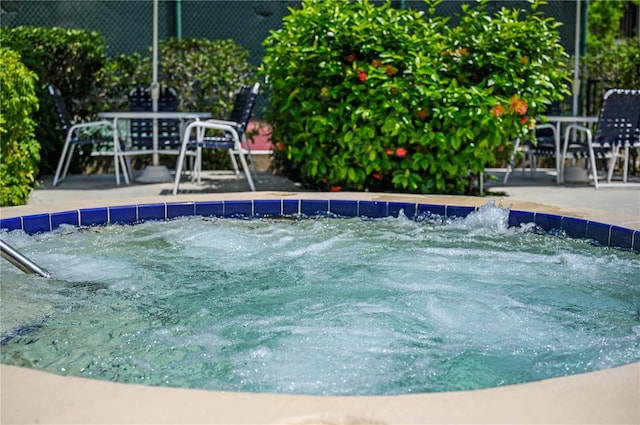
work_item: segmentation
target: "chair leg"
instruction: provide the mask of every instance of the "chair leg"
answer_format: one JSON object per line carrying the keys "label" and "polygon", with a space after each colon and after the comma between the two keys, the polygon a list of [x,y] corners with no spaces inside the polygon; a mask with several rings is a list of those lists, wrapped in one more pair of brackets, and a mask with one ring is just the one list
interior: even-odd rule
{"label": "chair leg", "polygon": [[[253,180],[251,174],[251,172],[248,167],[244,154],[240,148],[239,151],[239,155],[242,167],[245,175],[250,187],[251,191],[256,191]],[[230,152],[232,152],[231,149]],[[232,156],[233,158],[233,153]]]}
{"label": "chair leg", "polygon": [[252,154],[250,146],[248,140],[247,140],[245,135],[243,133],[243,142],[246,147],[246,150],[249,157],[249,160],[251,163],[255,178],[257,179],[258,178],[258,174],[256,164]]}
{"label": "chair leg", "polygon": [[[73,151],[74,145],[68,146],[71,144],[68,138],[63,148],[54,177],[53,184],[54,188],[58,183],[58,182],[63,180],[66,174],[68,168],[68,164],[72,155]],[[64,165],[64,172],[61,177],[61,174]],[[67,155],[69,156],[69,160],[66,159]]]}
{"label": "chair leg", "polygon": [[534,177],[537,169],[537,156],[533,154],[531,154],[530,157],[530,171],[531,177]]}
{"label": "chair leg", "polygon": [[181,147],[176,167],[175,174],[174,186],[172,191],[173,195],[177,195],[178,189],[180,182],[182,171],[186,149],[186,140]]}
{"label": "chair leg", "polygon": [[516,153],[517,154],[520,143],[520,138],[516,138],[514,145],[513,151],[510,156],[507,166],[507,170],[504,177],[503,182],[504,185],[506,185],[509,177],[511,173],[513,170],[513,166],[515,158]]}
{"label": "chair leg", "polygon": [[[120,167],[121,163],[120,158],[116,150],[114,154],[114,159],[113,157],[114,163],[115,173],[116,185],[119,186],[120,184]],[[126,167],[125,166],[122,171],[124,172],[122,173],[126,172]],[[128,182],[128,177],[127,180]]]}
{"label": "chair leg", "polygon": [[[196,180],[198,185],[202,184],[201,175],[202,177],[202,147],[198,146],[200,147],[197,147],[197,153],[195,167],[196,176]],[[192,180],[193,182],[193,177]]]}
{"label": "chair leg", "polygon": [[[175,177],[173,191],[172,190],[173,195],[177,195],[178,189],[180,182],[184,162],[187,149],[187,145],[189,140],[192,127],[192,125],[190,124],[185,128],[176,166],[175,173]],[[197,130],[197,134],[200,135],[198,128]],[[199,160],[197,156],[196,161]]]}
{"label": "chair leg", "polygon": [[[236,161],[233,149],[229,149],[229,153],[236,176],[239,176],[240,172],[238,166],[237,161]],[[242,154],[241,149],[238,149],[238,153],[239,155]]]}
{"label": "chair leg", "polygon": [[593,175],[595,189],[598,190],[599,187],[598,182],[598,178],[596,164],[595,156],[593,148],[590,139],[589,142],[589,157],[590,165]]}
{"label": "chair leg", "polygon": [[613,175],[616,163],[617,157],[619,156],[619,152],[620,146],[613,146],[612,149],[611,153],[611,157],[608,162],[607,177],[607,182],[610,183],[613,177]]}
{"label": "chair leg", "polygon": [[128,186],[133,178],[128,157],[125,158],[125,155],[117,154],[114,157],[116,177],[116,182],[118,186],[120,184],[119,173],[119,166],[122,171],[122,174],[125,182]]}
{"label": "chair leg", "polygon": [[126,174],[131,181],[133,180],[133,171],[131,165],[131,160],[129,155],[122,155],[120,156],[121,160],[121,165],[125,171],[123,174],[124,175],[126,171]]}
{"label": "chair leg", "polygon": [[623,183],[627,183],[629,168],[629,159],[630,155],[629,151],[631,147],[625,146],[624,152],[624,156],[623,177]]}

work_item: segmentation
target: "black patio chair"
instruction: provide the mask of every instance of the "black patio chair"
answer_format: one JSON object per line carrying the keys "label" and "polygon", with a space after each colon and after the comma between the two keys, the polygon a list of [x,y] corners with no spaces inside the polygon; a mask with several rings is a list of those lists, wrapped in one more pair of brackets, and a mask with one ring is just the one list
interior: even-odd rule
{"label": "black patio chair", "polygon": [[[575,124],[566,128],[560,167],[564,168],[565,159],[588,159],[596,190],[599,186],[596,159],[607,160],[607,182],[611,183],[617,159],[623,158],[623,170],[622,175],[623,183],[627,183],[629,159],[629,149],[640,147],[640,90],[618,89],[612,89],[605,92],[594,135],[590,128]],[[574,134],[583,136],[582,139],[572,138]]]}
{"label": "black patio chair", "polygon": [[121,152],[120,142],[117,138],[112,122],[104,120],[98,121],[84,122],[73,124],[60,91],[55,85],[48,85],[48,91],[52,98],[61,129],[64,133],[65,143],[54,175],[53,186],[55,186],[66,177],[74,151],[77,146],[91,147],[90,156],[112,156],[114,160],[116,183],[120,185],[120,171],[122,171],[126,184],[130,184]]}
{"label": "black patio chair", "polygon": [[514,143],[514,150],[509,160],[503,182],[506,186],[509,177],[515,166],[515,157],[522,154],[522,170],[524,176],[525,170],[525,165],[528,158],[531,176],[535,175],[537,164],[537,160],[539,156],[547,156],[556,157],[556,151],[555,145],[556,135],[556,129],[554,125],[548,124],[538,124],[535,129],[535,140],[528,139],[522,140],[519,137]]}
{"label": "black patio chair", "polygon": [[[251,190],[255,192],[255,185],[245,157],[245,153],[249,156],[252,163],[250,147],[246,135],[248,126],[260,87],[259,82],[252,85],[243,85],[235,97],[233,108],[228,120],[218,120],[212,119],[204,121],[194,121],[188,124],[185,129],[176,168],[175,179],[173,194],[177,194],[185,158],[188,153],[195,157],[195,163],[192,168],[191,175],[192,180],[197,179],[200,183],[201,159],[201,153],[203,149],[223,149],[229,152],[236,175],[240,174],[235,156],[238,155],[245,175]],[[206,133],[210,130],[215,130],[214,136]]]}
{"label": "black patio chair", "polygon": [[[131,119],[129,123],[128,149],[134,151],[138,150],[143,151],[147,150],[151,152],[153,144],[153,120],[149,119]],[[180,125],[179,120],[173,119],[157,119],[158,131],[158,150],[162,153],[177,154],[180,146]],[[137,111],[148,112],[152,111],[152,103],[151,94],[149,88],[137,87],[130,91],[128,95],[129,101],[129,111]],[[177,93],[174,89],[165,87],[160,90],[160,95],[158,101],[158,111],[171,112],[177,111],[178,101]]]}

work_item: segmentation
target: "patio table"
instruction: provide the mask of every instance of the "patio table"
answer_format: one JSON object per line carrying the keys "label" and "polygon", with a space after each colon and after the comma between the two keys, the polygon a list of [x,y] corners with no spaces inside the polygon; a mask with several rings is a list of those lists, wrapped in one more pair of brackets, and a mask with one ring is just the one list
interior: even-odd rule
{"label": "patio table", "polygon": [[575,123],[592,124],[597,123],[599,117],[595,116],[574,116],[552,115],[544,116],[543,121],[550,123],[555,123],[555,142],[556,156],[555,154],[556,162],[556,184],[564,184],[564,177],[562,171],[562,164],[564,160],[562,156],[562,143],[561,128],[562,124],[577,124]]}
{"label": "patio table", "polygon": [[168,169],[164,166],[159,164],[159,157],[160,153],[158,140],[159,140],[157,120],[162,119],[173,119],[187,121],[206,119],[211,118],[211,113],[205,112],[178,112],[160,111],[156,112],[148,111],[128,111],[124,112],[102,112],[98,113],[98,117],[113,120],[114,132],[114,140],[119,140],[118,129],[118,120],[146,119],[150,119],[154,121],[152,138],[152,151],[124,151],[120,153],[124,155],[146,154],[151,153],[152,157],[152,165],[146,167],[142,174],[136,181],[148,183],[171,181],[171,177]]}

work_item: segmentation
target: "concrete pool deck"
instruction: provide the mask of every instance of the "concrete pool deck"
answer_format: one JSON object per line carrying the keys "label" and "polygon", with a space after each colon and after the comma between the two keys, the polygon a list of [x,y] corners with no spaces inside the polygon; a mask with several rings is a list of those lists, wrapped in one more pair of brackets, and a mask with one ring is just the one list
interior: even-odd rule
{"label": "concrete pool deck", "polygon": [[[24,206],[3,209],[2,213],[4,217],[40,212],[66,209],[110,205],[121,205],[145,202],[176,202],[188,200],[205,200],[213,197],[217,199],[227,198],[230,194],[245,199],[281,192],[309,195],[315,193],[324,196],[351,198],[354,194],[334,193],[330,194],[306,190],[299,184],[267,172],[259,172],[256,183],[257,193],[246,192],[249,186],[242,176],[238,178],[226,172],[209,171],[204,173],[202,186],[188,182],[181,183],[179,193],[176,197],[171,194],[173,183],[136,184],[116,186],[113,174],[91,175],[71,175],[54,189],[51,176],[45,177],[44,182],[32,192],[28,204]],[[482,197],[470,197],[475,207],[493,200],[507,206],[519,203],[519,208],[534,211],[545,211],[560,215],[571,215],[640,230],[640,183],[629,184],[625,186],[603,187],[596,191],[591,185],[555,185],[555,171],[540,168],[532,177],[528,171],[525,175],[520,171],[513,172],[507,185],[501,184],[505,169],[495,169],[488,172],[495,178],[487,181],[484,185],[495,195]],[[411,195],[389,194],[395,197],[406,197]],[[447,196],[447,200],[459,198]]]}
{"label": "concrete pool deck", "polygon": [[[128,385],[80,378],[59,376],[50,373],[4,365],[0,366],[0,422],[4,424],[17,423],[130,423],[357,424],[500,423],[640,423],[640,362],[596,372],[483,390],[394,396],[344,397],[237,393]],[[72,176],[54,189],[45,185],[33,193],[27,206],[0,209],[1,218],[89,207],[188,201],[247,199],[364,199],[419,202],[435,204],[481,206],[492,200],[517,209],[580,217],[640,230],[640,191],[639,187],[601,188],[598,192],[588,186],[568,187],[552,185],[549,171],[542,170],[532,179],[515,172],[507,186],[496,184],[499,180],[487,183],[499,195],[483,197],[466,197],[365,193],[333,193],[305,192],[293,182],[263,173],[256,184],[259,193],[244,192],[246,182],[220,174],[208,174],[205,186],[181,185],[181,191],[188,192],[175,197],[166,195],[173,185],[167,183],[116,187],[112,176]],[[495,170],[496,176],[500,177],[501,170]]]}

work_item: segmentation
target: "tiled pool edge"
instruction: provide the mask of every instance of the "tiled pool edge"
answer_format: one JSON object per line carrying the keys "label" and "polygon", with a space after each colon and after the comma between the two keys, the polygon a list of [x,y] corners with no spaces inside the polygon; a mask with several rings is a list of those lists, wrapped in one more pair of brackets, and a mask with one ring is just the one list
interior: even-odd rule
{"label": "tiled pool edge", "polygon": [[[331,214],[343,217],[355,217],[378,218],[398,215],[401,210],[409,218],[431,214],[446,217],[464,217],[481,207],[377,200],[322,199],[282,199],[221,200],[147,203],[74,209],[66,211],[26,215],[0,219],[0,229],[9,231],[22,230],[29,234],[33,234],[52,231],[63,225],[82,226],[96,226],[114,224],[132,224],[152,220],[171,220],[179,217],[196,216],[239,218],[297,215],[313,216]],[[616,225],[571,216],[511,209],[509,213],[509,226],[519,226],[526,223],[533,223],[545,232],[562,233],[572,238],[592,240],[603,246],[629,250],[640,253],[640,231]]]}

